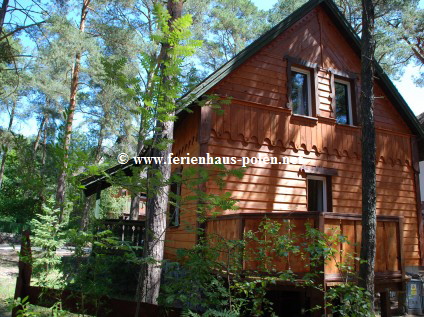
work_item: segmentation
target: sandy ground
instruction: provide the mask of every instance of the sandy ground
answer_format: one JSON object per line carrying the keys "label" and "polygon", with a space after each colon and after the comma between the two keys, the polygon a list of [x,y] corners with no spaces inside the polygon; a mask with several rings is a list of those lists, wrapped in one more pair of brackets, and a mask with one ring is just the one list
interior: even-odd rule
{"label": "sandy ground", "polygon": [[[4,245],[0,245],[0,317],[10,317],[11,315],[10,309],[8,308],[7,299],[13,298],[15,289],[16,282],[16,278],[18,274],[18,259],[19,246],[13,247],[13,246],[2,244]],[[63,255],[69,255],[73,252],[66,249],[58,250],[58,254]]]}
{"label": "sandy ground", "polygon": [[16,278],[18,274],[18,259],[17,250],[13,250],[13,248],[0,248],[0,317],[10,317],[10,311],[7,306],[6,299],[13,297],[15,288]]}

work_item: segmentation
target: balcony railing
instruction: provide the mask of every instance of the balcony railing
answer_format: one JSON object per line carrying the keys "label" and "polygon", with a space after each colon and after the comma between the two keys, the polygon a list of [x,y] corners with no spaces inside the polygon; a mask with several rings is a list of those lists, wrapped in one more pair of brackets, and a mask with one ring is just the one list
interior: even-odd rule
{"label": "balcony railing", "polygon": [[[360,252],[362,227],[360,214],[345,214],[326,212],[293,212],[289,213],[251,213],[224,215],[208,219],[206,226],[206,235],[215,234],[227,240],[241,240],[248,230],[257,231],[260,223],[265,217],[281,223],[285,222],[290,224],[290,233],[300,236],[305,232],[305,224],[309,222],[310,226],[328,234],[339,234],[346,237],[349,243],[338,243],[334,247],[339,251],[334,259],[327,261],[324,268],[324,278],[327,285],[340,282],[344,276],[340,270],[340,264],[350,261],[355,271],[359,271],[359,261],[352,261],[352,255],[359,257]],[[403,234],[403,217],[379,215],[377,219],[377,251],[375,265],[376,283],[381,285],[389,283],[395,284],[404,282]],[[308,259],[295,254],[290,254],[286,257],[276,259],[274,264],[277,269],[282,271],[290,269],[300,276],[309,272]],[[259,264],[256,260],[243,260],[243,270],[258,270]],[[289,234],[283,225],[279,234]]]}
{"label": "balcony railing", "polygon": [[108,230],[112,231],[113,235],[118,238],[121,242],[125,242],[132,246],[142,246],[143,244],[144,233],[145,225],[145,221],[128,220],[116,219],[107,219],[102,221],[102,223],[99,227],[99,230]]}

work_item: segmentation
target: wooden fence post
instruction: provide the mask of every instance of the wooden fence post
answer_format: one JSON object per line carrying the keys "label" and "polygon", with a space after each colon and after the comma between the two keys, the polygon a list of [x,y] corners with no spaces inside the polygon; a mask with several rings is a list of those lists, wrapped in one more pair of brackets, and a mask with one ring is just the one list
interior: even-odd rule
{"label": "wooden fence post", "polygon": [[[16,284],[14,299],[20,298],[21,300],[29,295],[29,291],[30,283],[32,272],[32,264],[31,266],[32,259],[30,239],[30,234],[28,229],[22,233],[21,248],[19,256],[19,263],[18,265],[19,271],[17,279]],[[16,306],[12,311],[12,317],[16,317],[18,311],[22,309],[22,306]]]}

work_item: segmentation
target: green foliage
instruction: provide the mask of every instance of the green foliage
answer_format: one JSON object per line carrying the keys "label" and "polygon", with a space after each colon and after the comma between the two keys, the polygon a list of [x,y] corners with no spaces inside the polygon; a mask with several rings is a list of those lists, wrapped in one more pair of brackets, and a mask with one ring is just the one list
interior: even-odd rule
{"label": "green foliage", "polygon": [[47,316],[58,317],[62,317],[69,316],[69,313],[61,309],[61,302],[57,302],[48,309],[48,313],[40,312],[39,311],[36,306],[32,305],[29,301],[27,295],[24,299],[19,298],[9,301],[9,309],[11,310],[17,308],[16,315],[18,317],[40,317]]}
{"label": "green foliage", "polygon": [[36,218],[31,221],[32,232],[33,234],[32,245],[40,248],[40,251],[34,251],[34,259],[32,263],[36,286],[37,285],[44,287],[58,288],[63,287],[63,278],[61,270],[60,272],[61,258],[55,251],[64,246],[65,242],[63,229],[64,227],[64,223],[59,223],[58,216],[58,210],[52,209],[53,202],[51,201],[44,205],[42,214],[38,214]]}
{"label": "green foliage", "polygon": [[124,196],[116,197],[117,193],[119,193],[120,188],[114,186],[106,190],[102,191],[101,195],[100,204],[100,219],[116,219],[120,217],[124,211],[129,212],[130,196]]}
{"label": "green foliage", "polygon": [[[123,244],[109,230],[101,231],[94,233],[82,233],[73,229],[69,229],[66,234],[68,243],[72,244],[76,248],[73,256],[67,259],[63,266],[67,288],[80,291],[86,295],[85,304],[95,304],[97,308],[100,304],[100,297],[105,296],[133,298],[137,279],[137,269],[141,260],[138,256],[139,252],[136,247],[130,247],[129,245]],[[86,247],[92,247],[91,255],[87,255]]]}
{"label": "green foliage", "polygon": [[41,315],[37,313],[32,311],[34,309],[31,305],[28,300],[28,296],[27,295],[24,299],[18,298],[14,300],[9,303],[10,310],[14,309],[16,307],[18,308],[16,314],[17,317],[34,317],[39,316]]}
{"label": "green foliage", "polygon": [[328,303],[328,307],[332,309],[330,310],[334,313],[344,317],[371,317],[375,316],[371,310],[371,306],[369,300],[370,297],[368,292],[364,289],[360,287],[356,284],[352,282],[346,282],[341,284],[334,287],[329,288],[326,292],[325,297]]}
{"label": "green foliage", "polygon": [[[300,287],[311,287],[323,293],[323,288],[319,278],[325,263],[336,260],[336,265],[345,277],[344,281],[330,288],[324,294],[326,301],[326,307],[334,313],[343,316],[371,316],[369,298],[365,290],[357,286],[354,279],[355,275],[353,263],[349,260],[349,255],[344,252],[342,257],[348,260],[341,264],[337,259],[340,255],[336,245],[349,242],[336,231],[323,233],[306,223],[304,234],[293,234],[295,227],[287,221],[279,222],[265,218],[260,224],[257,231],[245,232],[243,240],[227,240],[216,234],[209,234],[207,239],[190,250],[178,250],[179,263],[171,263],[166,265],[165,283],[162,284],[160,303],[167,306],[179,305],[185,309],[186,316],[201,316],[193,311],[202,312],[202,316],[236,316],[245,315],[254,316],[273,315],[273,305],[266,295],[271,285],[284,281],[293,283]],[[300,279],[290,268],[290,255],[306,260],[310,272]],[[243,263],[258,263],[253,270],[241,267]],[[284,270],[278,266],[282,263],[287,263],[289,268]],[[351,260],[355,260],[354,255],[350,255]]]}

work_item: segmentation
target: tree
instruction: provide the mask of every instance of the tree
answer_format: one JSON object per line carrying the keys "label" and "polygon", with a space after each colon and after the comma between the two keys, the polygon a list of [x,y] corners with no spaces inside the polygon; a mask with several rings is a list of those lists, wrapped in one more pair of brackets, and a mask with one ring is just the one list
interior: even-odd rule
{"label": "tree", "polygon": [[8,5],[9,1],[10,0],[3,0],[2,5],[2,7],[0,9],[0,35],[2,35],[3,31],[3,26],[5,18]]}
{"label": "tree", "polygon": [[[151,80],[152,94],[144,94],[144,106],[153,110],[155,124],[153,137],[149,145],[148,156],[159,157],[168,157],[172,150],[173,133],[176,107],[175,100],[182,92],[182,83],[179,77],[181,73],[181,66],[185,57],[192,55],[198,43],[190,40],[191,33],[188,29],[191,23],[191,15],[182,16],[183,1],[168,0],[166,9],[158,3],[154,7],[159,31],[152,38],[162,46],[157,60],[151,60],[151,63],[156,65],[154,75]],[[144,261],[140,270],[137,292],[137,302],[141,301],[156,304],[159,293],[161,274],[161,263],[164,253],[165,234],[167,223],[167,215],[169,184],[171,173],[171,164],[161,164],[153,163],[148,170],[147,193],[146,226],[143,253]]]}
{"label": "tree", "polygon": [[[0,58],[0,80],[1,84],[0,89],[0,110],[4,110],[4,113],[8,113],[9,118],[7,128],[1,132],[1,141],[2,145],[0,149],[1,158],[0,169],[0,191],[1,189],[5,172],[7,155],[13,142],[14,135],[13,134],[12,128],[17,119],[24,117],[25,109],[23,109],[22,104],[18,105],[23,97],[26,93],[28,78],[26,71],[26,67],[21,58],[17,58],[13,57],[9,62],[1,62]],[[10,51],[16,54],[18,54],[23,50],[18,40],[11,38],[8,43]],[[14,67],[22,69],[18,72],[13,72],[1,71],[13,66],[10,65],[12,64],[16,66]]]}
{"label": "tree", "polygon": [[[153,260],[144,263],[140,274],[141,278],[140,300],[144,302],[156,304],[159,294],[161,274],[161,269],[160,262],[163,260],[167,213],[169,186],[167,183],[157,183],[152,185],[148,190],[151,196],[151,190],[155,195],[148,197],[146,209],[146,231],[143,253],[144,257]],[[164,103],[164,109],[160,110],[162,112],[156,122],[156,132],[153,139],[155,143],[151,151],[151,156],[164,157],[168,157],[172,150],[173,130],[174,126],[172,117],[175,111],[175,100],[170,96],[160,96]],[[170,38],[163,37],[158,62],[161,75],[161,83],[166,90],[170,90],[175,79],[175,75],[168,71],[171,59],[173,58],[170,51],[176,43],[172,43]],[[168,27],[170,32],[174,31],[175,23],[181,17],[182,13],[183,1],[179,0],[178,1],[168,0],[167,5],[167,21],[161,20],[160,14],[165,15],[165,12],[158,12],[159,23],[162,23],[161,28],[166,30]],[[160,177],[167,181],[171,175],[171,165],[153,164],[150,172],[148,178]]]}
{"label": "tree", "polygon": [[197,39],[201,39],[204,43],[193,58],[200,60],[203,69],[197,66],[199,74],[205,76],[205,70],[209,71],[213,71],[232,58],[239,52],[264,32],[269,26],[266,20],[266,12],[257,8],[255,4],[250,0],[241,0],[199,1],[191,0],[185,4],[186,10],[194,16],[193,34]]}
{"label": "tree", "polygon": [[[76,107],[76,100],[79,83],[79,76],[81,64],[81,56],[82,52],[77,51],[75,55],[75,60],[72,71],[69,105],[66,116],[65,130],[63,144],[63,154],[61,170],[57,183],[56,200],[56,207],[60,208],[59,223],[63,220],[66,180],[70,144],[73,125],[74,115]],[[81,33],[84,33],[90,2],[92,0],[83,0],[80,18],[79,29]]]}
{"label": "tree", "polygon": [[374,63],[375,41],[374,37],[375,27],[375,6],[372,0],[362,0],[362,29],[361,52],[361,94],[360,99],[362,126],[362,236],[360,258],[361,258],[360,269],[360,285],[368,291],[370,295],[371,306],[373,309],[374,287],[374,273],[376,249],[376,227],[377,223],[376,216],[376,141],[374,121]]}
{"label": "tree", "polygon": [[[9,148],[8,145],[9,142],[5,142],[2,148],[2,156],[0,168],[0,191],[1,189],[2,183],[4,175],[6,159]],[[6,132],[7,133],[6,138],[10,138],[11,136],[13,122],[15,117],[15,113],[17,101],[15,99],[12,103],[9,115],[9,123]]]}

